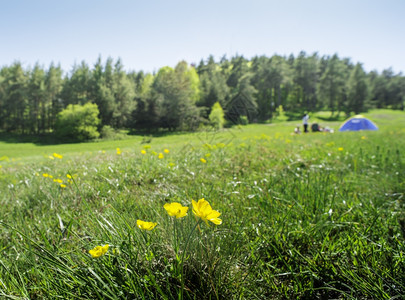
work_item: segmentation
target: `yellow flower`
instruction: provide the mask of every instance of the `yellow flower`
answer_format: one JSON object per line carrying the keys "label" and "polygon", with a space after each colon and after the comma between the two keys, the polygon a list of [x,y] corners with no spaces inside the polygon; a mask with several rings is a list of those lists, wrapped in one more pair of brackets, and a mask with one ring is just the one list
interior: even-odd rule
{"label": "yellow flower", "polygon": [[362,136],[361,139],[364,140],[368,138],[366,136]]}
{"label": "yellow flower", "polygon": [[66,188],[66,185],[64,184],[60,184],[61,189],[62,188]]}
{"label": "yellow flower", "polygon": [[144,145],[143,148],[145,149],[149,149],[152,147],[149,145]]}
{"label": "yellow flower", "polygon": [[53,179],[53,181],[59,183],[63,183],[63,180],[62,180],[58,178],[59,179]]}
{"label": "yellow flower", "polygon": [[164,149],[164,153],[168,154],[170,151],[168,149]]}
{"label": "yellow flower", "polygon": [[100,257],[105,254],[108,251],[109,245],[107,244],[103,246],[97,246],[94,248],[95,249],[89,250],[89,254],[94,258],[96,258]]}
{"label": "yellow flower", "polygon": [[343,151],[345,149],[343,147],[339,147],[338,150],[339,151]]}
{"label": "yellow flower", "polygon": [[120,156],[121,152],[120,148],[116,148],[116,152],[118,156],[119,154]]}
{"label": "yellow flower", "polygon": [[165,156],[161,153],[159,153],[158,157],[159,159],[163,159],[164,157]]}
{"label": "yellow flower", "polygon": [[203,163],[207,163],[207,162],[204,158],[200,158],[200,161]]}
{"label": "yellow flower", "polygon": [[68,179],[72,179],[72,176],[69,174],[68,174],[66,176]]}
{"label": "yellow flower", "polygon": [[41,174],[44,176],[42,177],[49,177],[49,174],[45,173]]}
{"label": "yellow flower", "polygon": [[152,230],[157,224],[158,223],[150,222],[146,222],[141,220],[137,220],[137,224],[138,228],[142,229],[143,230]]}
{"label": "yellow flower", "polygon": [[197,202],[193,200],[192,201],[193,211],[194,215],[195,215],[200,218],[208,225],[208,221],[209,221],[219,226],[222,222],[222,220],[218,218],[221,214],[217,211],[213,210],[210,204],[203,198],[199,200]]}
{"label": "yellow flower", "polygon": [[61,159],[64,157],[62,155],[55,153],[53,153],[53,156],[56,158]]}
{"label": "yellow flower", "polygon": [[146,151],[145,150],[141,150],[141,154],[145,155],[146,153]]}
{"label": "yellow flower", "polygon": [[183,206],[179,203],[175,202],[171,203],[166,203],[164,206],[165,209],[169,215],[170,216],[178,218],[181,218],[187,215],[187,210],[188,212],[189,207]]}
{"label": "yellow flower", "polygon": [[54,160],[54,157],[53,156],[49,156],[48,155],[49,159]]}

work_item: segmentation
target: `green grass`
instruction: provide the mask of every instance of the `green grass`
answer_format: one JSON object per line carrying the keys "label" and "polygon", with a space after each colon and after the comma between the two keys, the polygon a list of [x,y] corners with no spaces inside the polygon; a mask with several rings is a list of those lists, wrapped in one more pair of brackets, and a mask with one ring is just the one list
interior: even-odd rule
{"label": "green grass", "polygon": [[[357,299],[385,299],[405,297],[405,158],[403,151],[405,144],[405,113],[379,110],[365,114],[379,126],[380,130],[363,132],[291,134],[300,121],[263,125],[250,125],[220,132],[204,132],[153,137],[150,144],[142,144],[143,136],[132,136],[125,140],[63,145],[48,145],[0,143],[0,200],[2,205],[0,221],[0,296],[11,299],[180,299]],[[221,214],[222,224],[208,226],[193,215],[190,201],[204,198]],[[162,205],[176,201],[190,207],[187,217],[176,220],[168,216]],[[96,246],[110,244],[108,252],[102,257],[92,258],[88,251]],[[159,223],[154,230],[143,232],[135,225],[138,219]],[[321,121],[321,125],[338,129],[341,121]],[[54,152],[64,155],[62,159],[49,159]],[[54,179],[61,179],[67,187],[63,188]],[[116,153],[117,146],[123,151],[120,155]],[[163,153],[164,157],[159,160],[157,153]]]}

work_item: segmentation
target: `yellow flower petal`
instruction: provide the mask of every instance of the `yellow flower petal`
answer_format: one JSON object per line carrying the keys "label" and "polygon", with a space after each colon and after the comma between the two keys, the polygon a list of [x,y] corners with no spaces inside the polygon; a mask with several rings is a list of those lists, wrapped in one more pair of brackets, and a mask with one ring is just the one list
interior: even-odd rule
{"label": "yellow flower petal", "polygon": [[184,206],[183,207],[180,203],[174,202],[172,203],[166,203],[164,206],[164,207],[169,215],[170,216],[178,218],[181,218],[187,215],[188,207]]}
{"label": "yellow flower petal", "polygon": [[192,199],[193,212],[197,217],[201,218],[204,222],[208,224],[208,220],[209,221],[219,226],[222,222],[222,220],[218,218],[221,214],[217,211],[213,210],[210,204],[203,198],[196,202]]}
{"label": "yellow flower petal", "polygon": [[138,228],[142,229],[143,230],[150,230],[154,229],[154,228],[157,224],[158,223],[150,222],[146,222],[141,220],[137,220],[137,224]]}
{"label": "yellow flower petal", "polygon": [[94,258],[96,258],[100,257],[105,254],[108,251],[109,245],[107,244],[103,246],[97,246],[93,249],[89,250],[89,254]]}
{"label": "yellow flower petal", "polygon": [[222,224],[222,220],[218,218],[213,218],[215,219],[210,219],[208,220],[216,225],[221,225]]}
{"label": "yellow flower petal", "polygon": [[53,153],[53,156],[56,158],[61,159],[64,157],[62,155],[55,153]]}

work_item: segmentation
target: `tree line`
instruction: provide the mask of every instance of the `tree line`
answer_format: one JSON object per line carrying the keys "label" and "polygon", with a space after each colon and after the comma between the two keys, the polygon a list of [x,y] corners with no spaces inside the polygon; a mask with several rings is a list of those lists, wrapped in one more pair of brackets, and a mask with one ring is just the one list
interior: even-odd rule
{"label": "tree line", "polygon": [[230,123],[247,122],[266,122],[275,117],[281,106],[286,113],[313,112],[323,110],[331,111],[332,115],[358,113],[374,108],[404,109],[405,97],[405,77],[388,69],[380,73],[376,71],[366,72],[360,63],[353,63],[347,58],[339,58],[337,54],[330,56],[320,56],[316,53],[309,55],[302,51],[298,56],[258,56],[248,59],[238,55],[229,59],[224,56],[217,62],[212,55],[195,66],[182,61],[173,68],[165,66],[154,73],[126,71],[120,59],[115,61],[109,57],[104,63],[100,57],[91,68],[85,61],[75,66],[66,74],[59,65],[51,64],[47,69],[38,64],[30,68],[24,68],[20,62],[0,68],[0,131],[39,134],[52,132],[55,128],[59,114],[70,105],[96,104],[99,112],[99,129],[106,126],[117,129],[126,128],[138,130],[193,130],[209,122],[212,108],[215,104],[223,108],[225,119]]}

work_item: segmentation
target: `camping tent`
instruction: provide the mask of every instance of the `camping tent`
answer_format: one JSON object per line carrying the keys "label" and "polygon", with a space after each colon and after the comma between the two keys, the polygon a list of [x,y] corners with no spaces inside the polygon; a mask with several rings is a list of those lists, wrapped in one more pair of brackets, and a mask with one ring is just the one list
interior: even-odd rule
{"label": "camping tent", "polygon": [[339,130],[340,131],[349,131],[370,130],[378,130],[378,127],[371,121],[361,115],[357,115],[345,121],[341,126]]}

